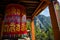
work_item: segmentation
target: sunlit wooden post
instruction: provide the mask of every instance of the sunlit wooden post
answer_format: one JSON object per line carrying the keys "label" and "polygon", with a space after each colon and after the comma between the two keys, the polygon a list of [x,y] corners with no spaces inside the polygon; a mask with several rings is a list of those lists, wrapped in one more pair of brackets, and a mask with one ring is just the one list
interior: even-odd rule
{"label": "sunlit wooden post", "polygon": [[32,40],[35,40],[35,34],[34,23],[34,19],[32,19],[31,22],[31,30]]}
{"label": "sunlit wooden post", "polygon": [[53,3],[51,2],[49,6],[50,13],[52,26],[54,34],[54,40],[60,40],[60,37],[58,25],[55,12]]}

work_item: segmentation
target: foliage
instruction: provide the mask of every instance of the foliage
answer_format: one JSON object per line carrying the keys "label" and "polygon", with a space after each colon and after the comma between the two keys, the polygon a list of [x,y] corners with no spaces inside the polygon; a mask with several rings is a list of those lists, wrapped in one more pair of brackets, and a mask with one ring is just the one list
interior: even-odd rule
{"label": "foliage", "polygon": [[27,30],[31,30],[31,25],[30,21],[27,21],[27,25],[25,26],[27,26]]}
{"label": "foliage", "polygon": [[[46,26],[43,25],[45,24],[41,25],[44,26],[43,28],[40,28],[41,24],[40,26],[39,21],[41,20],[35,21],[34,19],[35,27],[35,39],[38,40],[54,40],[53,30],[52,29],[51,25],[46,24],[48,25]],[[30,21],[27,21],[27,30],[31,30],[31,25]],[[48,23],[48,22],[47,21],[47,23]],[[46,30],[45,31],[45,29],[46,29]]]}
{"label": "foliage", "polygon": [[[36,38],[36,40],[54,40],[53,31],[51,26],[51,23],[50,23],[51,21],[50,20],[48,21],[48,20],[46,20],[48,18],[42,15],[39,15],[39,17],[35,17],[34,22],[35,23],[35,38]],[[39,18],[41,18],[39,19]],[[50,18],[49,19],[50,19]]]}
{"label": "foliage", "polygon": [[54,39],[53,34],[52,28],[49,28],[48,31],[45,32],[44,29],[41,29],[37,27],[35,27],[35,36],[36,40],[54,40],[53,37]]}

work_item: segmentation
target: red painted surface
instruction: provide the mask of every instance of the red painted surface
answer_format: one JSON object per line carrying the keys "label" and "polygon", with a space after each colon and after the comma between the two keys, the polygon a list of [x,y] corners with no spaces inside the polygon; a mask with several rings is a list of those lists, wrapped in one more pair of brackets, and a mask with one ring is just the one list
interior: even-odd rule
{"label": "red painted surface", "polygon": [[[27,13],[25,12],[25,7],[21,5],[18,5],[18,4],[11,4],[6,7],[6,11],[5,12],[4,22],[3,22],[3,33],[4,35],[10,35],[11,34],[11,35],[14,35],[14,34],[27,34],[27,29],[26,29],[26,14],[25,13]],[[24,15],[25,15],[25,16]],[[25,18],[25,19],[24,18]]]}

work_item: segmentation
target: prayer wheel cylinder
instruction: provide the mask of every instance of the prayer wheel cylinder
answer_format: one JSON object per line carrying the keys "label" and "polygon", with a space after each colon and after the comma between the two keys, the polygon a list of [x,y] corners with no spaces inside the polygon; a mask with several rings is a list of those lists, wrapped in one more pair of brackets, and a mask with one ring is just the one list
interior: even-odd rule
{"label": "prayer wheel cylinder", "polygon": [[27,34],[26,21],[26,10],[24,6],[17,4],[11,4],[7,5],[7,6],[5,10],[5,14],[3,22],[3,26],[2,24],[3,28],[2,27],[3,32],[3,37],[7,36],[5,37],[9,38],[7,37],[13,37],[17,35],[20,35]]}

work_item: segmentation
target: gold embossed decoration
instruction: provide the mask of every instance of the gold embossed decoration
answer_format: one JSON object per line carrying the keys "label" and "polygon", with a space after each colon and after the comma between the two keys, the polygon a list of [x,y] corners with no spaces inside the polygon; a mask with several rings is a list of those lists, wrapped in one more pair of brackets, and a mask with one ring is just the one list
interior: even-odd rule
{"label": "gold embossed decoration", "polygon": [[[10,35],[15,34],[26,34],[27,33],[26,26],[26,20],[25,7],[21,5],[15,4],[11,4],[7,5],[4,18],[3,25],[3,34],[5,35],[12,34]],[[22,14],[23,12],[23,16]],[[22,24],[22,25],[21,26],[21,24]]]}

